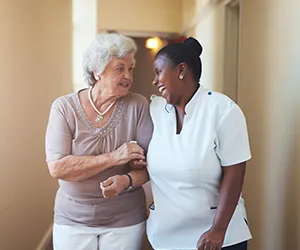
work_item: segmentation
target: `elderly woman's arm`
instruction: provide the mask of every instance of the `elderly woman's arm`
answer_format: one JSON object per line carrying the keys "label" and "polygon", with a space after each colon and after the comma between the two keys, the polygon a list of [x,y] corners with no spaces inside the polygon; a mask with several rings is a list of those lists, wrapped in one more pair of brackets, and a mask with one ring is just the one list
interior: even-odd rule
{"label": "elderly woman's arm", "polygon": [[[103,182],[101,184],[102,193],[105,198],[113,198],[117,196],[123,191],[129,187],[130,183],[129,177],[126,175],[116,175],[109,178]],[[131,176],[132,180],[132,186],[135,187],[139,187],[146,183],[149,179],[148,170],[145,168],[143,169],[132,170],[129,174]]]}
{"label": "elderly woman's arm", "polygon": [[[146,168],[142,169],[140,169],[132,170],[129,174],[132,178],[132,185],[133,187],[137,187],[141,186],[147,182],[149,181],[149,176],[148,172]],[[126,188],[127,187],[129,186],[129,180],[127,177],[128,181]]]}
{"label": "elderly woman's arm", "polygon": [[114,166],[122,165],[127,163],[132,160],[138,159],[145,160],[143,149],[137,144],[133,143],[125,143],[116,150],[112,152],[107,154],[103,154],[96,156],[75,156],[71,155],[63,157],[62,159],[48,162],[48,166],[50,174],[55,178],[60,179],[67,181],[82,181],[91,177]]}
{"label": "elderly woman's arm", "polygon": [[59,160],[48,162],[48,166],[51,176],[57,179],[61,179],[67,181],[81,181],[89,178],[113,166],[113,162],[111,158],[110,158],[108,154],[102,154],[104,155],[92,156],[76,156],[70,155],[63,158]]}
{"label": "elderly woman's arm", "polygon": [[[153,128],[153,124],[150,116],[149,109],[149,104],[146,98],[140,96],[141,105],[139,105],[140,110],[139,113],[139,119],[137,124],[135,137],[133,139],[139,145],[143,148],[146,154],[150,140],[152,136]],[[108,198],[112,198],[118,195],[127,188],[129,187],[130,181],[128,175],[115,175],[102,182],[101,185],[102,192],[104,197]],[[135,160],[129,162],[132,169],[129,174],[132,178],[132,186],[137,187],[141,186],[149,180],[149,176],[146,167],[148,163],[144,160]]]}

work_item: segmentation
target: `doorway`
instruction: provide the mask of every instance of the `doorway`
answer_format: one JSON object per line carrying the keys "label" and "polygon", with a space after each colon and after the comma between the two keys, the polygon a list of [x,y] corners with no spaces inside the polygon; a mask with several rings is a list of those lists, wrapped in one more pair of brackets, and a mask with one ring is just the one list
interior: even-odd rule
{"label": "doorway", "polygon": [[152,84],[154,77],[153,63],[154,61],[154,55],[151,50],[147,49],[145,45],[148,38],[142,37],[132,37],[136,43],[137,45],[138,50],[136,54],[136,65],[134,69],[133,75],[134,75],[132,88],[131,89],[132,92],[135,92],[141,94],[147,98],[149,102],[150,101],[150,97],[153,93],[154,94],[158,95],[159,94],[157,90]]}
{"label": "doorway", "polygon": [[238,97],[239,75],[239,62],[240,40],[240,0],[233,0],[228,3],[225,7],[225,41],[224,64],[224,83],[223,90],[224,94],[228,96],[237,103],[238,101]]}

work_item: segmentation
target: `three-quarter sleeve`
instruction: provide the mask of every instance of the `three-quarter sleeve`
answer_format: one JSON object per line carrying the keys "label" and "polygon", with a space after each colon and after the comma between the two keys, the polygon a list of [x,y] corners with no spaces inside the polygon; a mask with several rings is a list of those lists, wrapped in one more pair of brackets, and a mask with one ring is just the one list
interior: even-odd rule
{"label": "three-quarter sleeve", "polygon": [[235,103],[231,103],[233,104],[227,109],[225,113],[221,119],[217,128],[217,139],[216,154],[217,154],[222,166],[228,166],[236,164],[247,161],[251,158],[248,134],[247,129],[246,120],[243,113],[239,107]]}
{"label": "three-quarter sleeve", "polygon": [[66,117],[66,113],[64,112],[63,103],[58,99],[52,104],[50,112],[49,119],[46,132],[45,144],[46,156],[46,160],[47,162],[60,159],[66,156],[71,154],[72,140],[72,134],[69,127]]}

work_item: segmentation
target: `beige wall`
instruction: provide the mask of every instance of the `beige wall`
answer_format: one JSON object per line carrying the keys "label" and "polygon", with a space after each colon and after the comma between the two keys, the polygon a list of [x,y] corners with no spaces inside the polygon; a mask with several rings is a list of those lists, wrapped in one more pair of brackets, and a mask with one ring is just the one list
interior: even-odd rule
{"label": "beige wall", "polygon": [[181,0],[150,0],[152,1],[144,0],[99,0],[98,5],[99,30],[135,31],[136,32],[181,32],[182,23]]}
{"label": "beige wall", "polygon": [[194,27],[191,27],[192,22],[193,23],[196,12],[196,0],[182,0],[182,33],[183,31],[186,36],[193,36],[195,35],[195,31]]}
{"label": "beige wall", "polygon": [[0,249],[15,250],[32,250],[36,248],[52,222],[53,210],[53,200],[57,182],[50,178],[45,164],[44,145],[44,135],[51,102],[58,96],[71,91],[71,66],[72,34],[71,1],[54,0],[50,1],[30,0],[24,1],[2,0],[0,10],[0,55],[0,82],[1,86],[0,97],[0,112],[1,116],[0,131],[0,153],[1,157],[0,172]]}
{"label": "beige wall", "polygon": [[83,72],[82,61],[83,54],[94,39],[98,32],[98,4],[98,0],[90,0],[86,1],[78,0],[72,0],[72,9],[73,31],[72,37],[73,39],[73,55],[72,53],[73,63],[72,67],[73,69],[73,87],[76,92],[81,89],[87,87],[87,83],[85,80]]}
{"label": "beige wall", "polygon": [[299,211],[296,201],[299,194],[296,183],[300,180],[297,171],[295,145],[295,118],[299,111],[295,106],[295,101],[300,79],[299,71],[296,65],[300,63],[300,54],[297,53],[300,40],[300,35],[297,31],[300,18],[297,11],[300,7],[300,2],[296,0],[284,1],[255,1],[244,1],[242,24],[242,38],[241,83],[239,95],[245,111],[248,117],[252,135],[252,147],[258,153],[249,167],[248,181],[246,185],[246,194],[249,198],[248,202],[249,212],[253,222],[253,227],[257,233],[257,239],[253,241],[253,249],[299,249],[300,245],[297,246],[297,235],[299,235],[296,218]]}
{"label": "beige wall", "polygon": [[[299,71],[300,57],[299,49],[300,39],[300,34],[298,26],[300,19],[298,12],[300,8],[300,2],[296,0],[285,1],[281,0],[244,0],[242,3],[240,77],[238,100],[247,117],[253,158],[248,165],[244,192],[250,223],[254,238],[250,244],[250,250],[267,250],[300,249],[299,238],[300,231],[299,200],[300,189],[299,166],[299,123],[296,127],[296,118],[299,114],[300,107],[296,105],[295,101],[299,94],[300,75]],[[219,3],[196,28],[197,36],[204,46],[203,61],[204,72],[202,84],[219,91],[223,90],[224,30],[224,7]]]}
{"label": "beige wall", "polygon": [[223,89],[223,67],[224,47],[224,27],[225,13],[223,5],[217,5],[214,9],[209,9],[203,13],[206,17],[195,27],[197,40],[198,39],[203,47],[203,52],[201,57],[203,65],[203,69],[201,81],[201,84],[208,88],[216,90],[221,92]]}

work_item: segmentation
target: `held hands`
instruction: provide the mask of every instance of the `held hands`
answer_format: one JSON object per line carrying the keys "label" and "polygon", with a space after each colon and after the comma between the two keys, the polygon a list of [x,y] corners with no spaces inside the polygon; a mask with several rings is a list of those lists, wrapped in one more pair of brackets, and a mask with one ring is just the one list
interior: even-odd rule
{"label": "held hands", "polygon": [[[130,167],[133,169],[141,169],[147,166],[147,162],[144,160],[131,160],[129,163]],[[136,141],[132,141],[129,143],[137,143]]]}
{"label": "held hands", "polygon": [[[132,169],[139,169],[144,168],[147,164],[145,161],[144,150],[134,141],[128,142],[130,143],[125,143],[116,150],[110,153],[110,156],[117,165],[121,165],[129,163]],[[129,178],[125,175],[115,175],[100,183],[100,187],[104,198],[113,198],[117,196],[124,190],[129,186]]]}
{"label": "held hands", "polygon": [[197,250],[221,250],[224,241],[226,230],[222,229],[217,229],[211,228],[211,229],[204,233],[200,238],[197,243]]}
{"label": "held hands", "polygon": [[147,162],[144,160],[133,160],[129,162],[130,167],[133,169],[142,169],[146,167],[147,166]]}
{"label": "held hands", "polygon": [[137,143],[133,142],[128,142],[130,143],[125,143],[116,150],[110,153],[110,154],[112,158],[116,163],[118,165],[122,165],[127,163],[131,161],[136,162],[135,165],[139,165],[139,160],[142,160],[143,163],[145,159],[144,152],[144,151]]}
{"label": "held hands", "polygon": [[102,191],[102,194],[104,198],[113,198],[117,196],[124,190],[129,186],[129,178],[125,175],[115,175],[100,183],[100,187]]}

